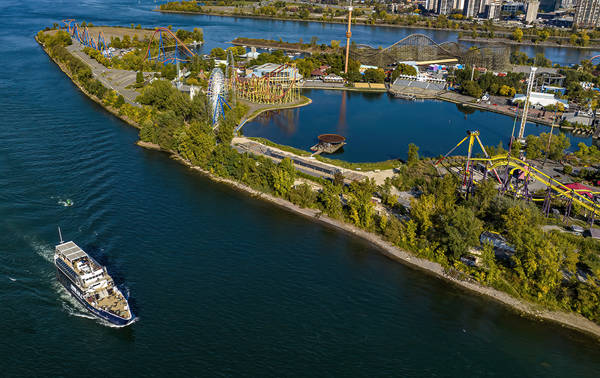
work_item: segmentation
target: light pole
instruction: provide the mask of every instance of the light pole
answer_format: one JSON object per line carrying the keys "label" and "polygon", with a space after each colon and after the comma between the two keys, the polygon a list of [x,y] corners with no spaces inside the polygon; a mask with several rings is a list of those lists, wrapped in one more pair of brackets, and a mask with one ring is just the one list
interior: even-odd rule
{"label": "light pole", "polygon": [[345,66],[344,73],[347,74],[348,72],[349,48],[350,49],[351,28],[351,17],[353,8],[351,4],[348,8],[349,13],[348,14],[348,23],[346,35],[346,47]]}

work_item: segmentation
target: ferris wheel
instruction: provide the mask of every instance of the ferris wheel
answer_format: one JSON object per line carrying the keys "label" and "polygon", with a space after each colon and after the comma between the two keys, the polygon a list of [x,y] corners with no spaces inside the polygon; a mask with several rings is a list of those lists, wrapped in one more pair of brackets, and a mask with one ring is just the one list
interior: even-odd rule
{"label": "ferris wheel", "polygon": [[223,104],[230,108],[225,99],[227,91],[225,77],[222,70],[219,68],[214,68],[211,72],[208,83],[208,99],[212,113],[212,126],[217,128],[220,117],[224,117],[224,109]]}

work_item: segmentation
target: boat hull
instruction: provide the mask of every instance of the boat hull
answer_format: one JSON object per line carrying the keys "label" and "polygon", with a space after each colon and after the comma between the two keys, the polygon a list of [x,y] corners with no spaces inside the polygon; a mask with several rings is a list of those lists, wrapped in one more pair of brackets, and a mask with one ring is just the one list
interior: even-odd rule
{"label": "boat hull", "polygon": [[129,324],[134,320],[133,315],[131,318],[127,319],[122,318],[100,309],[98,309],[92,306],[84,299],[83,295],[77,287],[71,280],[68,276],[63,273],[57,266],[56,268],[56,274],[59,281],[67,291],[91,313],[95,316],[117,326],[125,326]]}

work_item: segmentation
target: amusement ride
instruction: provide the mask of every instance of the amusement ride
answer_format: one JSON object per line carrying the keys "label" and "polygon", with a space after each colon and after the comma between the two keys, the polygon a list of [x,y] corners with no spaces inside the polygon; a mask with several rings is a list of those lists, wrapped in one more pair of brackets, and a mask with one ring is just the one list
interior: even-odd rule
{"label": "amusement ride", "polygon": [[104,54],[109,56],[108,48],[108,44],[105,39],[104,35],[102,31],[99,32],[97,39],[92,36],[87,26],[81,26],[74,22],[74,19],[66,19],[62,20],[64,27],[72,37],[85,46],[92,48],[101,52]]}

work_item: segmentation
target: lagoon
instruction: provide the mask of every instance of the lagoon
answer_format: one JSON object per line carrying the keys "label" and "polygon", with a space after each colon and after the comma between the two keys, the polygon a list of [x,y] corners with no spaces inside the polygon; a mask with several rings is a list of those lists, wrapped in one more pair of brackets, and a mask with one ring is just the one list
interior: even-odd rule
{"label": "lagoon", "polygon": [[[346,136],[347,144],[341,151],[328,157],[355,162],[369,162],[405,158],[409,143],[413,143],[420,147],[421,156],[432,157],[445,154],[465,136],[467,130],[479,130],[483,144],[496,146],[501,142],[507,149],[514,123],[514,118],[505,115],[462,107],[452,103],[436,100],[426,100],[408,101],[394,98],[386,93],[374,93],[328,90],[303,90],[302,94],[312,99],[312,104],[299,108],[266,112],[244,125],[242,131],[245,136],[266,138],[276,143],[307,150],[316,143],[318,134],[334,133]],[[526,127],[526,135],[550,131],[550,127],[528,123]],[[579,142],[591,143],[591,139],[572,136],[570,138],[572,147],[576,147]],[[466,154],[466,146],[461,146],[454,154]],[[518,131],[520,118],[516,126]]]}

